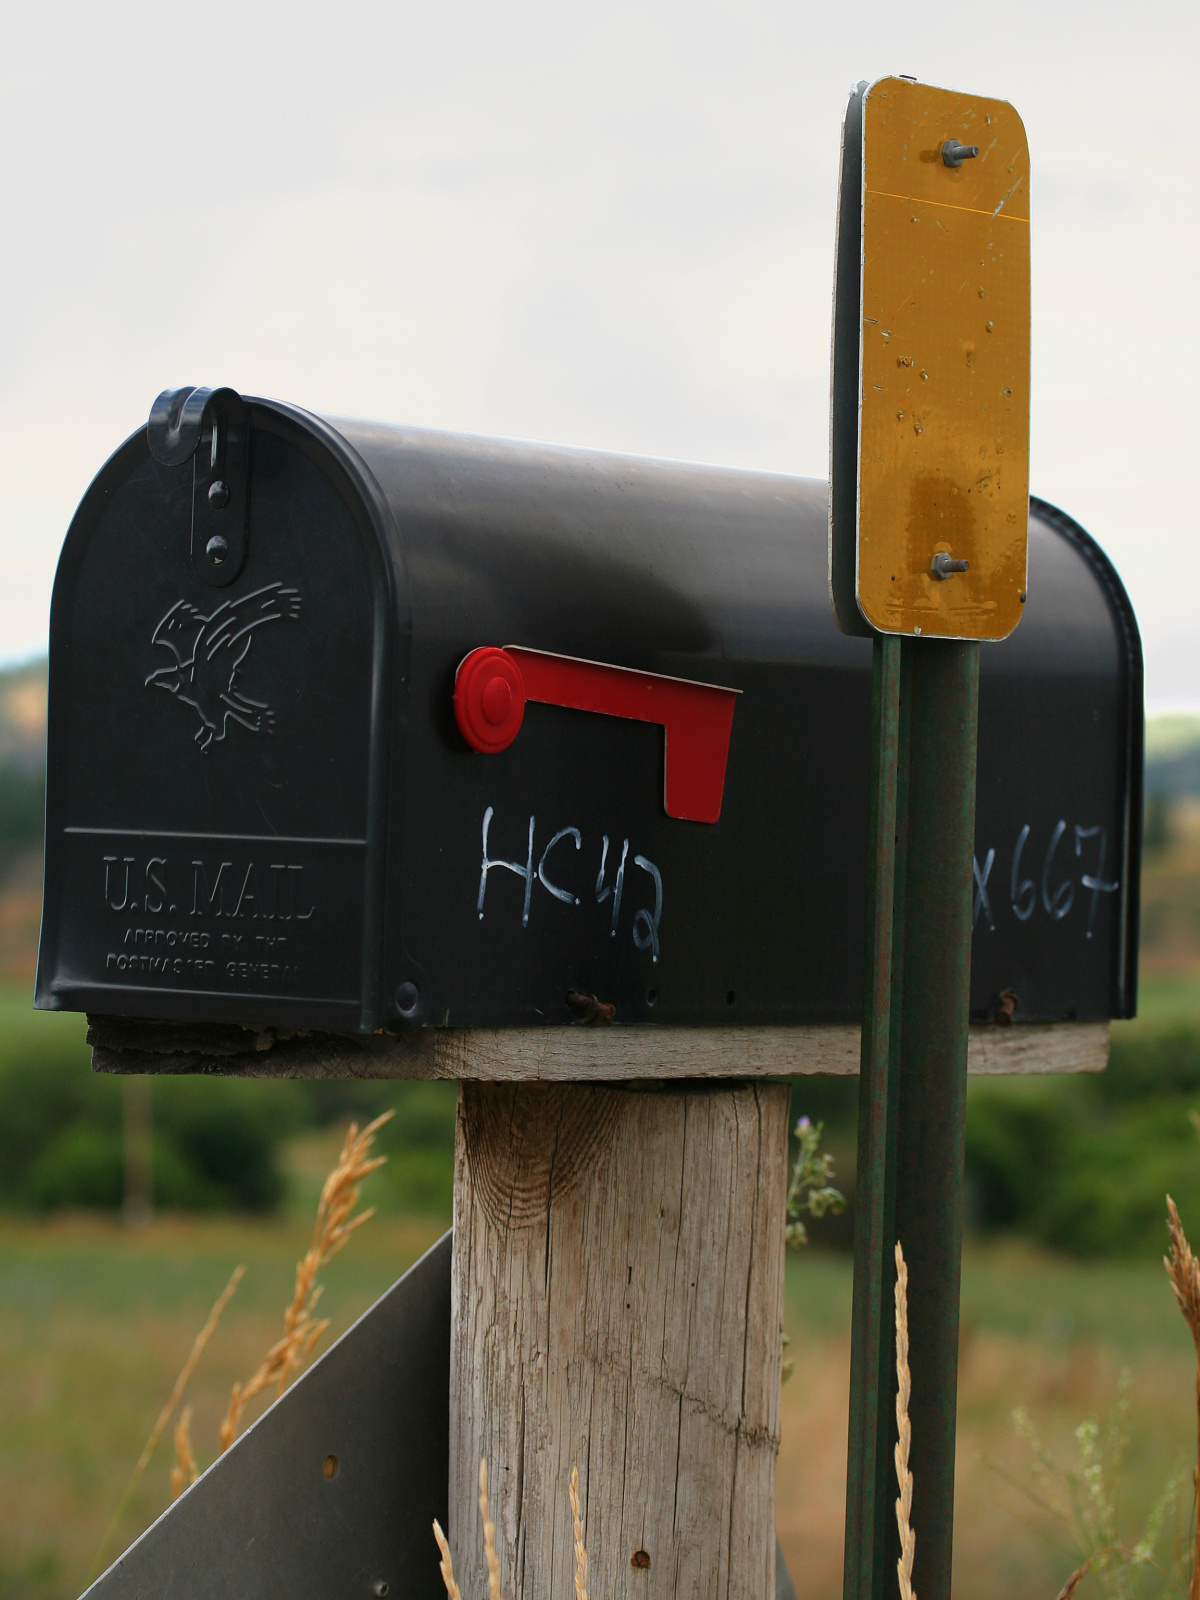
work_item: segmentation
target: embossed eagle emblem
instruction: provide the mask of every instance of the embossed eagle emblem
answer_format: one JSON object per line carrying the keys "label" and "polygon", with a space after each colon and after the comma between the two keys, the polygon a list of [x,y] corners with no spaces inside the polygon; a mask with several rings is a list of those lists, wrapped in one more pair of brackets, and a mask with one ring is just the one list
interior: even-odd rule
{"label": "embossed eagle emblem", "polygon": [[251,698],[239,685],[257,630],[270,623],[297,619],[300,612],[300,591],[277,582],[219,606],[206,616],[188,601],[178,601],[156,625],[151,643],[170,652],[174,660],[148,675],[144,684],[166,690],[194,709],[201,723],[194,738],[205,753],[213,742],[224,740],[230,719],[252,733],[273,732],[275,713],[268,704]]}

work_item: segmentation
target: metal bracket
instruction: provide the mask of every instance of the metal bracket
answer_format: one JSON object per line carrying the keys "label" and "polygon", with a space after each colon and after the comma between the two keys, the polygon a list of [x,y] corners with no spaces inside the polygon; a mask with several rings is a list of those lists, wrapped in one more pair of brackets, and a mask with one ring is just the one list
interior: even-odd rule
{"label": "metal bracket", "polygon": [[238,392],[228,387],[219,389],[187,388],[163,391],[154,402],[147,426],[148,445],[154,458],[166,466],[179,466],[192,459],[193,477],[190,558],[194,570],[204,583],[221,589],[235,581],[246,560],[249,462],[249,411]]}
{"label": "metal bracket", "polygon": [[87,1590],[87,1600],[144,1600],[148,1596],[170,1596],[172,1600],[356,1600],[445,1600],[431,1528],[433,1518],[447,1522],[451,1233],[446,1234]]}

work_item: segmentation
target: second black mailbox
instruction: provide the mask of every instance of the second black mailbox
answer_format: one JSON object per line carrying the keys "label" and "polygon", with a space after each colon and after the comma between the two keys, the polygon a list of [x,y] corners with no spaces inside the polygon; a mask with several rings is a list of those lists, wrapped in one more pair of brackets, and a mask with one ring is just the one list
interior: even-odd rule
{"label": "second black mailbox", "polygon": [[[71,523],[52,605],[45,897],[36,1004],[117,1015],[331,1029],[570,1022],[569,991],[599,996],[623,1023],[843,1022],[860,1014],[871,645],[838,633],[827,596],[825,484],[337,420],[220,390],[172,393],[101,471]],[[972,1012],[1039,1020],[1121,1017],[1134,1009],[1141,776],[1141,654],[1134,616],[1111,564],[1071,519],[1037,501],[1031,506],[1029,611],[1013,638],[982,653]]]}

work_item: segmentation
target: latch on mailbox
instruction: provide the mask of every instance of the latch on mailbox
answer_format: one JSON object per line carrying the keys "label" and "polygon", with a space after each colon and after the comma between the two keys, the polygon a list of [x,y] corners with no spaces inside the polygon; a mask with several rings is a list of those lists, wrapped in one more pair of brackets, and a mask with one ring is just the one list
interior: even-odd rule
{"label": "latch on mailbox", "polygon": [[163,391],[154,402],[146,429],[151,454],[164,466],[177,466],[193,459],[193,479],[190,556],[195,573],[208,585],[224,588],[235,580],[245,563],[247,538],[249,426],[246,404],[232,388],[185,388]]}

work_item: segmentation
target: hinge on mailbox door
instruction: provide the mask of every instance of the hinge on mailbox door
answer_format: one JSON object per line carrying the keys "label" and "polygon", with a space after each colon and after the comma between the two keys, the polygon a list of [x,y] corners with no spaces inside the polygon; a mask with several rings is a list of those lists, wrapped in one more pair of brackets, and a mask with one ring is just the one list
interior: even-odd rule
{"label": "hinge on mailbox door", "polygon": [[191,458],[193,467],[190,557],[194,571],[207,585],[224,588],[238,576],[246,559],[249,461],[249,412],[244,400],[232,389],[183,388],[163,391],[154,402],[146,430],[151,453],[162,465],[179,466]]}

